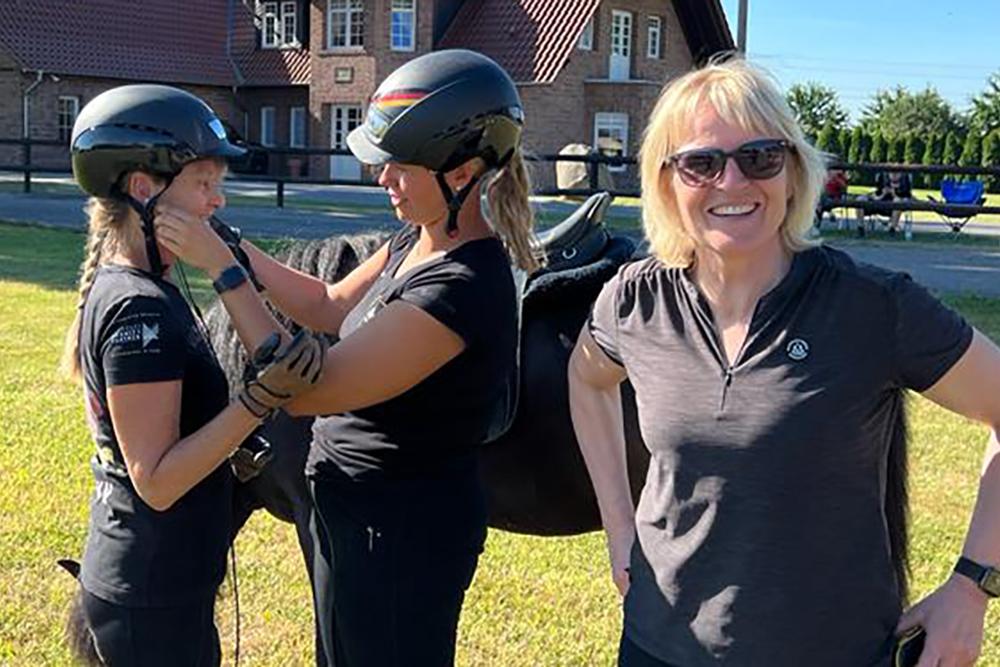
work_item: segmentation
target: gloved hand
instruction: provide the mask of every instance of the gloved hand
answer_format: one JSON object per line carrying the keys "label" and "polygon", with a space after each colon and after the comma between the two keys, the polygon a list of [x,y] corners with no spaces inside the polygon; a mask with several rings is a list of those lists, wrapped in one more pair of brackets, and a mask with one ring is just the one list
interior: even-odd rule
{"label": "gloved hand", "polygon": [[264,289],[263,285],[257,280],[249,257],[240,245],[242,238],[242,233],[240,228],[231,226],[225,223],[220,219],[214,215],[209,218],[209,224],[212,229],[225,243],[234,257],[246,271],[253,285],[258,292],[262,292]]}
{"label": "gloved hand", "polygon": [[286,346],[280,349],[280,337],[273,333],[254,353],[252,361],[256,369],[245,382],[237,397],[251,413],[262,419],[267,418],[275,410],[285,405],[297,396],[310,390],[318,383],[322,375],[327,347],[326,340],[303,327]]}

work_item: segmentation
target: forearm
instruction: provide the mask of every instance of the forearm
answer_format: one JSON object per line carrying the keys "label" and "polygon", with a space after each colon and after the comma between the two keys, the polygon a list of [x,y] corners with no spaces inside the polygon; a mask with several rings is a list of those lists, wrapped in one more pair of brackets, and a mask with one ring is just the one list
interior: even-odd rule
{"label": "forearm", "polygon": [[[223,292],[220,297],[245,349],[251,354],[275,332],[280,336],[283,344],[288,342],[289,336],[285,328],[279,323],[249,280],[237,287]],[[223,269],[214,268],[207,271],[209,278],[215,281]]]}
{"label": "forearm", "polygon": [[261,422],[238,402],[234,401],[213,419],[194,433],[180,440],[166,450],[161,457],[149,471],[132,470],[133,482],[139,494],[147,504],[159,511],[165,511],[227,460],[229,456]]}
{"label": "forearm", "polygon": [[297,323],[315,330],[330,333],[337,333],[347,311],[330,298],[329,285],[317,278],[284,265],[257,248],[251,243],[244,240],[241,245],[248,255],[257,278],[265,287],[269,299],[275,306],[279,310]]}
{"label": "forearm", "polygon": [[[608,534],[609,545],[613,550],[619,545],[631,543],[634,526],[634,512],[628,475],[621,399],[619,384],[607,389],[594,388],[579,377],[571,362],[569,382],[569,397],[571,417],[578,442],[594,488],[603,524]],[[627,558],[627,554],[612,554],[612,558]]]}
{"label": "forearm", "polygon": [[978,563],[991,565],[995,567],[1000,566],[1000,443],[998,443],[998,426],[994,426],[986,450],[976,503],[963,549],[963,555]]}

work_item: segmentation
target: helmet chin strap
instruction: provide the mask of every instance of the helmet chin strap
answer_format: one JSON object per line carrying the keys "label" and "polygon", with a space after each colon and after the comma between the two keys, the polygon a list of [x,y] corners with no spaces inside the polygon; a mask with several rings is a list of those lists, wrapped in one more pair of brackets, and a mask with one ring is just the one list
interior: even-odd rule
{"label": "helmet chin strap", "polygon": [[458,215],[465,201],[477,183],[481,180],[482,174],[477,174],[471,178],[469,182],[461,189],[457,192],[453,192],[447,182],[442,172],[435,172],[437,182],[447,203],[449,211],[448,219],[446,227],[446,232],[449,238],[455,238],[458,233]]}
{"label": "helmet chin strap", "polygon": [[144,203],[131,196],[131,194],[126,194],[126,198],[129,204],[139,215],[141,219],[147,257],[150,267],[150,272],[157,277],[161,277],[165,270],[160,254],[156,238],[154,222],[155,208],[158,199],[171,185],[173,177],[167,179],[166,186],[158,193]]}

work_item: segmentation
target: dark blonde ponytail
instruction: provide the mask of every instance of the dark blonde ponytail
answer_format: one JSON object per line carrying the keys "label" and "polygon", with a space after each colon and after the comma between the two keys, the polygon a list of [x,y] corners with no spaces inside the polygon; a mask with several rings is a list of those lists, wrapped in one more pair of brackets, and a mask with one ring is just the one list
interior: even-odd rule
{"label": "dark blonde ponytail", "polygon": [[536,247],[533,230],[534,226],[534,213],[528,197],[531,190],[531,183],[525,162],[519,150],[516,150],[509,162],[498,173],[488,186],[488,198],[492,222],[503,241],[513,264],[531,274],[542,266]]}
{"label": "dark blonde ponytail", "polygon": [[72,380],[79,380],[81,375],[79,338],[83,308],[99,268],[103,260],[119,249],[125,241],[129,210],[127,203],[121,201],[91,197],[86,206],[89,220],[87,245],[84,259],[81,265],[75,317],[66,336],[60,370]]}

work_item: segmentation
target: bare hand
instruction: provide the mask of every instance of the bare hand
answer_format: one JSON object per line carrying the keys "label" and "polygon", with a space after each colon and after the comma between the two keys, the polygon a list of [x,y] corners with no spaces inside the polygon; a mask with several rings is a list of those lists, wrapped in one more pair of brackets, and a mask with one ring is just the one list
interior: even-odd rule
{"label": "bare hand", "polygon": [[213,278],[235,261],[229,249],[212,229],[207,221],[193,216],[178,208],[163,204],[157,204],[154,222],[158,241],[173,254],[186,263],[210,274]]}
{"label": "bare hand", "polygon": [[608,546],[612,569],[612,579],[621,596],[625,598],[630,586],[630,567],[631,552],[636,533],[632,529],[628,534],[614,540],[609,536]]}
{"label": "bare hand", "polygon": [[986,606],[986,596],[972,582],[954,574],[944,584],[905,613],[898,624],[897,633],[901,634],[914,626],[921,626],[926,629],[927,639],[917,667],[966,667],[974,665],[979,656],[982,647]]}

